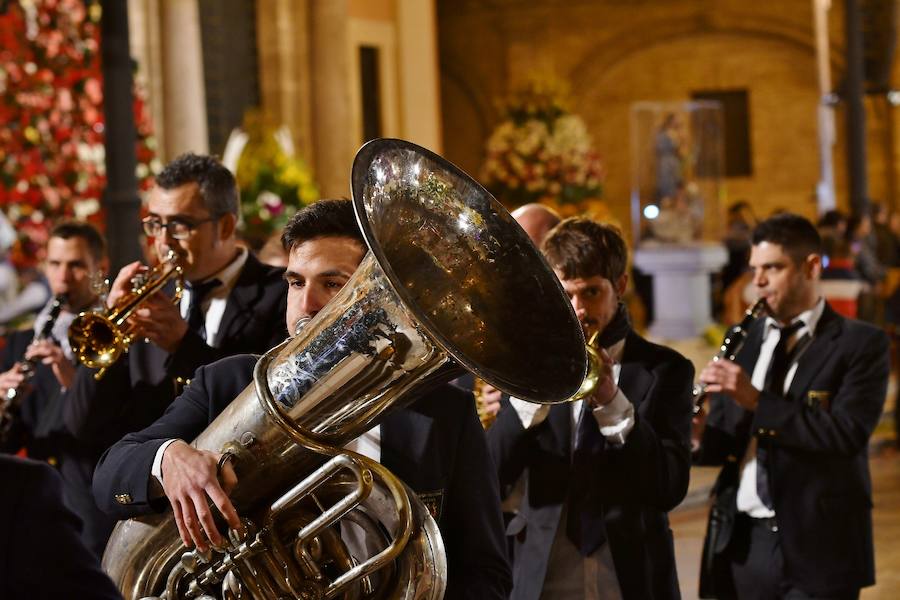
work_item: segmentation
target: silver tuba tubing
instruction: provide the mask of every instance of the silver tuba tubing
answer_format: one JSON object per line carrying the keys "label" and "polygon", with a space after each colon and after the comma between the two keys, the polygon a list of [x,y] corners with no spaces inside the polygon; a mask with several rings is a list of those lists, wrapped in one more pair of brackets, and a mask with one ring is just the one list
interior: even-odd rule
{"label": "silver tuba tubing", "polygon": [[[234,462],[239,481],[230,498],[246,522],[245,532],[230,531],[229,547],[208,557],[184,550],[170,513],[133,519],[116,526],[102,564],[127,598],[162,597],[426,598],[441,599],[446,581],[446,560],[437,524],[412,491],[378,463],[341,449],[391,412],[412,402],[433,386],[447,380],[462,365],[495,386],[518,397],[543,402],[562,402],[579,388],[586,370],[584,341],[579,324],[554,274],[513,219],[486,191],[450,163],[420,147],[398,140],[376,140],[361,148],[353,167],[353,204],[370,250],[347,285],[292,338],[259,359],[253,381],[193,443],[194,447],[223,453]],[[346,548],[346,540],[335,541],[333,532],[351,522],[374,549],[366,553]],[[323,554],[339,571],[319,567]]]}

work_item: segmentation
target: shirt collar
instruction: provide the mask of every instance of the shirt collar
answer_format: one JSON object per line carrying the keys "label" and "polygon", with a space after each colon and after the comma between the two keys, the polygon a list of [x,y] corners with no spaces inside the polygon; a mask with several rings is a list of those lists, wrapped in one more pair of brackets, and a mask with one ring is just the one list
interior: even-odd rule
{"label": "shirt collar", "polygon": [[[815,305],[811,308],[801,313],[792,319],[791,323],[802,322],[803,326],[797,330],[797,335],[802,335],[807,333],[812,337],[816,330],[817,325],[824,311],[825,301],[820,297]],[[768,337],[773,329],[778,328],[778,322],[770,316],[766,320],[765,333],[764,337]]]}
{"label": "shirt collar", "polygon": [[236,282],[248,258],[249,254],[248,250],[241,246],[238,253],[234,259],[219,271],[213,274],[204,281],[212,279],[218,279],[221,283],[211,292],[211,296],[219,296],[230,291]]}

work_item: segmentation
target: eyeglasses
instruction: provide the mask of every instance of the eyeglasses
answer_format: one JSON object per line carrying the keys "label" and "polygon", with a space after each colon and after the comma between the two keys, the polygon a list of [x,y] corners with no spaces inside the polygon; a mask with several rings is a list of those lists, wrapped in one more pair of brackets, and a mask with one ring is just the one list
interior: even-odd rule
{"label": "eyeglasses", "polygon": [[221,217],[210,217],[199,221],[193,222],[177,219],[164,223],[158,219],[150,218],[142,220],[142,226],[146,235],[154,237],[159,237],[163,234],[163,230],[167,231],[169,236],[176,240],[185,240],[191,237],[194,230],[204,223],[209,222],[216,221]]}

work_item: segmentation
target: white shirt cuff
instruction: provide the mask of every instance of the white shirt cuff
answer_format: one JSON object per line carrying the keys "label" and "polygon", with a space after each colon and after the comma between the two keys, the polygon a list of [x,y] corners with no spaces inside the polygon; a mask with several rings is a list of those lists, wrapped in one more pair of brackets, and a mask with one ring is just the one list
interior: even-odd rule
{"label": "white shirt cuff", "polygon": [[598,424],[601,434],[611,443],[615,445],[623,445],[634,424],[634,407],[621,390],[618,388],[612,401],[605,405],[594,408],[592,412]]}
{"label": "white shirt cuff", "polygon": [[549,414],[551,405],[542,404],[530,402],[513,397],[510,397],[510,402],[512,406],[516,411],[525,429],[528,429],[537,426],[545,420]]}
{"label": "white shirt cuff", "polygon": [[178,441],[177,439],[170,439],[163,443],[158,449],[155,455],[151,470],[151,475],[157,480],[159,484],[162,484],[163,480],[161,469],[162,458],[166,450],[173,442]]}

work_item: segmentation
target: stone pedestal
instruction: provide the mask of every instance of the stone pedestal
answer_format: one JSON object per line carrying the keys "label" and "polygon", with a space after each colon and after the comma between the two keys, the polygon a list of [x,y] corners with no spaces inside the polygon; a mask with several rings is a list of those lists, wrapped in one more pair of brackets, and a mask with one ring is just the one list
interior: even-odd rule
{"label": "stone pedestal", "polygon": [[721,244],[698,244],[687,245],[643,245],[634,252],[634,264],[640,269],[653,277],[654,320],[650,326],[650,333],[653,338],[665,340],[678,340],[699,336],[712,322],[712,310],[710,292],[710,275],[720,269],[727,261],[727,252]]}

